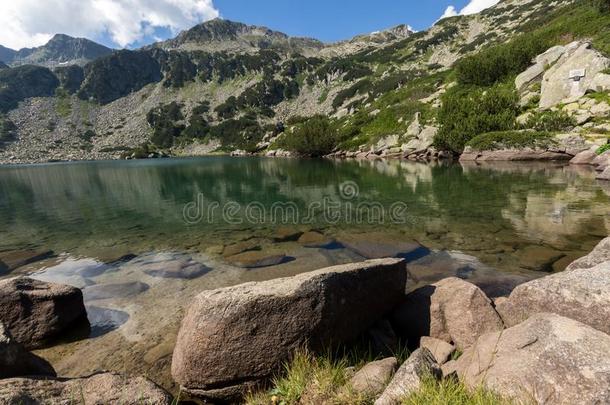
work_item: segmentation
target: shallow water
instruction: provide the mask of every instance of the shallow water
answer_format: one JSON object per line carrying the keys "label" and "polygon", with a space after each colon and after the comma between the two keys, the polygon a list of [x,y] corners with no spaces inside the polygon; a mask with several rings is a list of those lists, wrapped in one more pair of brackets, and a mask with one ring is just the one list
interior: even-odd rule
{"label": "shallow water", "polygon": [[[66,343],[41,351],[64,376],[77,376],[101,369],[142,373],[171,388],[168,367],[183,308],[198,291],[250,281],[277,278],[330,265],[389,255],[406,257],[411,263],[409,289],[453,274],[481,285],[491,296],[505,293],[516,284],[563,268],[572,260],[583,255],[610,232],[610,186],[595,180],[593,170],[551,164],[431,165],[400,161],[337,161],[216,157],[212,158],[78,163],[0,167],[0,256],[27,251],[53,251],[53,256],[29,263],[1,276],[27,274],[40,279],[67,283],[83,288],[92,327],[88,339]],[[284,257],[276,265],[250,269],[238,267],[226,254],[228,245],[236,252],[253,249],[262,257]],[[320,240],[308,244],[291,237],[312,229]]]}

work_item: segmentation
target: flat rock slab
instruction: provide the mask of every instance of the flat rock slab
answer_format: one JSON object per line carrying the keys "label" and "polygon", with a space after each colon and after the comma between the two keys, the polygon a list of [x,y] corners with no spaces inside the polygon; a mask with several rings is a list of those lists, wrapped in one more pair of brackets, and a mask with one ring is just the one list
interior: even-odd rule
{"label": "flat rock slab", "polygon": [[225,258],[246,252],[253,251],[261,251],[261,246],[257,240],[251,239],[252,240],[243,241],[233,244],[225,246],[223,250],[222,254]]}
{"label": "flat rock slab", "polygon": [[274,241],[279,242],[297,241],[303,234],[304,232],[297,228],[291,227],[280,227],[276,229],[272,237]]}
{"label": "flat rock slab", "polygon": [[66,404],[74,402],[85,404],[106,404],[139,405],[144,404],[167,405],[172,404],[172,398],[169,394],[149,380],[142,377],[130,378],[113,373],[101,373],[90,377],[66,380],[37,378],[13,378],[0,380],[0,402],[8,404]]}
{"label": "flat rock slab", "polygon": [[591,268],[584,268],[566,271],[531,281],[516,287],[507,300],[503,301],[497,308],[507,326],[517,325],[536,313],[547,312],[558,314],[581,322],[610,335],[610,262],[605,262]]}
{"label": "flat rock slab", "polygon": [[215,401],[237,401],[246,390],[271,377],[300,348],[306,346],[315,352],[327,350],[330,346],[348,342],[358,337],[403,299],[407,276],[404,260],[385,259],[332,267],[291,277],[203,292],[195,298],[182,323],[173,356],[172,376],[182,387],[184,393],[201,399]]}
{"label": "flat rock slab", "polygon": [[292,259],[284,254],[272,254],[261,251],[250,251],[226,258],[227,262],[235,266],[243,268],[260,268],[274,266],[290,261]]}
{"label": "flat rock slab", "polygon": [[153,277],[172,279],[182,279],[191,280],[202,276],[212,271],[212,269],[198,262],[191,260],[178,259],[171,261],[148,265],[143,268],[144,273]]}
{"label": "flat rock slab", "polygon": [[79,320],[86,320],[86,312],[83,301],[83,295],[79,289],[64,285],[44,282],[27,278],[18,277],[0,281],[0,321],[4,323],[6,327],[15,340],[28,348],[42,347],[48,340],[59,335]]}
{"label": "flat rock slab", "polygon": [[577,321],[553,314],[539,313],[520,324],[500,332],[494,332],[481,336],[474,345],[457,360],[456,369],[461,380],[471,387],[484,386],[505,396],[528,403],[568,405],[579,404],[610,404],[610,336]]}
{"label": "flat rock slab", "polygon": [[83,291],[84,296],[87,301],[108,299],[117,298],[126,298],[138,295],[148,290],[150,285],[139,281],[137,282],[131,282],[111,284],[100,284],[88,287]]}

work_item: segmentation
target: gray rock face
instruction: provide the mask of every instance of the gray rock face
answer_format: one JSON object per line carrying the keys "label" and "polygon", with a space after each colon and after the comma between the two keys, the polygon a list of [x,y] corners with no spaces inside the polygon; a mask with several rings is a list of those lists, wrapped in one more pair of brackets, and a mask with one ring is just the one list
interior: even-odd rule
{"label": "gray rock face", "polygon": [[596,266],[605,262],[610,261],[610,238],[606,238],[599,243],[590,254],[579,259],[571,263],[566,269],[566,271],[581,269],[588,269]]}
{"label": "gray rock face", "polygon": [[430,336],[449,343],[453,342],[459,349],[464,349],[472,345],[478,336],[493,331],[502,330],[504,324],[494,309],[490,300],[477,286],[457,278],[448,278],[434,284],[418,289],[407,295],[406,299],[393,313],[392,318],[393,324],[399,335],[407,338],[411,342],[418,342],[422,336]]}
{"label": "gray rock face", "polygon": [[13,404],[70,404],[74,401],[85,404],[110,404],[133,405],[151,404],[158,405],[169,405],[173,402],[171,396],[166,392],[146,378],[140,377],[130,378],[114,373],[103,373],[84,378],[65,380],[42,378],[13,378],[0,380],[0,403]]}
{"label": "gray rock face", "polygon": [[425,347],[417,350],[403,363],[379,398],[375,401],[374,405],[396,405],[400,404],[402,399],[410,394],[419,390],[423,376],[431,375],[438,378],[442,375],[439,367],[436,363],[432,354]]}
{"label": "gray rock face", "polygon": [[[556,63],[545,72],[543,78],[541,92],[540,108],[549,108],[563,102],[576,99],[584,96],[589,87],[593,85],[598,74],[610,66],[610,59],[606,58],[600,53],[593,49],[589,43],[576,43],[569,44],[565,53],[558,59]],[[578,75],[578,79],[574,78]]]}
{"label": "gray rock face", "polygon": [[188,310],[182,323],[172,361],[172,375],[188,395],[213,400],[234,400],[247,389],[268,378],[299,348],[306,344],[314,351],[325,350],[331,345],[350,341],[365,331],[403,299],[407,275],[404,261],[397,259],[382,259],[328,268],[287,278],[258,283],[251,283],[201,293]]}
{"label": "gray rock face", "polygon": [[43,282],[27,278],[11,278],[0,282],[0,305],[3,309],[0,313],[0,319],[5,325],[15,340],[28,348],[34,348],[42,346],[46,340],[57,336],[78,320],[86,319],[86,312],[83,302],[83,296],[79,289],[69,286]]}
{"label": "gray rock face", "polygon": [[526,403],[533,401],[540,404],[606,404],[610,402],[610,336],[579,322],[553,314],[541,313],[533,316],[523,323],[501,332],[494,332],[481,336],[473,347],[467,350],[457,361],[458,376],[469,386],[476,387],[482,384],[493,391]]}
{"label": "gray rock face", "polygon": [[566,153],[553,151],[545,149],[521,148],[523,149],[503,149],[484,151],[476,151],[469,147],[467,147],[460,157],[460,161],[560,161],[571,160],[573,156]]}
{"label": "gray rock face", "polygon": [[367,364],[354,375],[350,381],[351,386],[356,393],[368,396],[376,396],[382,393],[398,367],[397,358],[391,357],[385,359],[371,362]]}
{"label": "gray rock face", "polygon": [[605,262],[591,268],[580,268],[555,274],[523,284],[515,288],[507,300],[499,304],[497,308],[507,326],[517,325],[536,313],[547,312],[558,314],[581,322],[606,333],[610,333],[610,269],[610,262]]}
{"label": "gray rock face", "polygon": [[416,137],[403,146],[403,151],[407,154],[419,153],[425,151],[430,148],[433,144],[434,138],[438,131],[438,127],[426,126],[421,131]]}
{"label": "gray rock face", "polygon": [[427,336],[421,338],[420,342],[420,346],[429,350],[433,355],[437,363],[441,365],[447,362],[452,353],[455,353],[456,347],[442,340]]}
{"label": "gray rock face", "polygon": [[37,376],[55,376],[56,374],[52,366],[45,360],[25,350],[22,345],[14,341],[9,332],[0,321],[0,379],[13,377],[34,375]]}

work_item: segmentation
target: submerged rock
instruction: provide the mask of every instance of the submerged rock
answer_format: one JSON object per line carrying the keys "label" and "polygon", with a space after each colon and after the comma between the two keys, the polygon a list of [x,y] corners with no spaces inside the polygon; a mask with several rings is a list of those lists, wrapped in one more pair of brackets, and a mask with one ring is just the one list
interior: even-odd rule
{"label": "submerged rock", "polygon": [[0,379],[5,378],[24,376],[55,376],[56,374],[52,366],[45,360],[29,352],[20,344],[14,340],[2,322],[0,322]]}
{"label": "submerged rock", "polygon": [[376,405],[399,405],[403,399],[410,394],[418,391],[421,385],[423,378],[429,376],[440,378],[442,373],[432,354],[426,348],[421,348],[413,352],[407,361],[403,363],[381,395],[374,403]]}
{"label": "submerged rock", "polygon": [[332,267],[292,277],[257,283],[251,283],[200,293],[188,310],[182,323],[172,361],[172,376],[182,387],[185,394],[209,400],[235,400],[248,389],[271,377],[296,350],[306,345],[314,351],[326,350],[330,346],[355,339],[400,302],[404,294],[407,275],[404,261],[397,259],[385,259]]}
{"label": "submerged rock", "polygon": [[311,248],[325,248],[330,247],[336,243],[335,240],[321,233],[314,231],[310,231],[302,234],[298,239],[298,243],[306,247]]}
{"label": "submerged rock", "polygon": [[260,268],[278,265],[290,260],[290,258],[284,254],[271,254],[261,251],[250,251],[229,257],[226,259],[229,263],[238,267],[247,268]]}
{"label": "submerged rock", "polygon": [[0,318],[16,341],[22,344],[27,348],[41,347],[48,340],[61,334],[77,321],[86,319],[86,313],[83,301],[83,295],[79,289],[69,286],[44,282],[27,278],[11,278],[0,282]]}
{"label": "submerged rock", "polygon": [[49,258],[54,256],[54,252],[49,250],[18,250],[16,251],[12,251],[0,252],[0,275],[8,273],[20,267],[39,261]]}
{"label": "submerged rock", "polygon": [[457,360],[456,369],[461,380],[472,388],[482,385],[505,396],[527,403],[533,401],[540,404],[606,404],[610,402],[610,336],[579,322],[553,314],[541,313],[533,316],[526,321],[508,329],[483,335]]}
{"label": "submerged rock", "polygon": [[368,363],[357,372],[350,380],[351,387],[355,393],[367,396],[376,396],[382,393],[390,380],[398,368],[398,361],[394,356],[386,359],[370,362]]}
{"label": "submerged rock", "polygon": [[175,260],[170,262],[160,264],[155,266],[151,266],[143,271],[144,273],[153,277],[173,279],[182,279],[191,280],[203,276],[212,270],[212,269],[198,262],[192,261]]}
{"label": "submerged rock", "polygon": [[131,282],[111,284],[101,284],[88,287],[83,291],[84,296],[87,301],[94,300],[99,300],[115,298],[125,298],[135,296],[148,290],[149,289],[149,285],[145,283],[137,281],[138,282]]}
{"label": "submerged rock", "polygon": [[0,402],[10,404],[67,404],[73,401],[85,404],[106,404],[139,405],[145,404],[168,405],[172,404],[172,397],[165,391],[149,380],[143,377],[136,377],[130,378],[114,373],[102,373],[88,377],[64,380],[65,379],[33,378],[13,378],[0,380]]}
{"label": "submerged rock", "polygon": [[610,262],[605,262],[591,268],[580,268],[555,274],[525,283],[515,288],[507,300],[503,301],[497,308],[507,326],[517,325],[536,313],[549,312],[574,319],[606,333],[610,333]]}
{"label": "submerged rock", "polygon": [[399,242],[391,243],[387,242],[362,239],[341,239],[340,243],[348,249],[367,259],[372,259],[392,257],[398,257],[407,259],[408,261],[417,259],[429,253],[430,251],[417,242]]}
{"label": "submerged rock", "polygon": [[421,336],[430,336],[454,344],[462,350],[472,345],[478,336],[491,331],[502,330],[503,326],[502,320],[493,307],[491,301],[479,288],[472,284],[457,278],[447,278],[437,283],[420,288],[407,295],[403,303],[393,311],[392,320],[393,324],[400,336],[407,338],[410,344],[419,343]]}

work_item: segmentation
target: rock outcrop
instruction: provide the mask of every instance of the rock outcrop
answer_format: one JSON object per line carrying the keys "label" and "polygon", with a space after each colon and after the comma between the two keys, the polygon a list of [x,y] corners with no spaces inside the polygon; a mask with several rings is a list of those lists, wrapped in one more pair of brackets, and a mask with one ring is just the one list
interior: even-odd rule
{"label": "rock outcrop", "polygon": [[419,390],[423,378],[429,375],[440,379],[441,371],[432,354],[426,348],[421,348],[412,353],[408,360],[403,363],[379,398],[375,401],[375,405],[398,405],[406,396]]}
{"label": "rock outcrop", "polygon": [[462,350],[473,344],[478,336],[489,332],[502,330],[503,326],[502,320],[493,307],[490,299],[476,286],[458,278],[448,278],[431,285],[416,290],[408,295],[403,303],[393,312],[392,319],[393,324],[399,335],[407,338],[410,343],[419,342],[422,336],[429,336],[454,344]]}
{"label": "rock outcrop", "polygon": [[563,53],[552,66],[548,67],[543,76],[541,92],[540,107],[544,109],[552,107],[560,103],[567,103],[580,98],[584,96],[588,90],[596,90],[604,83],[602,75],[604,70],[610,67],[610,60],[592,48],[590,43],[575,42],[566,46]]}
{"label": "rock outcrop", "polygon": [[170,405],[173,401],[169,394],[149,380],[142,377],[129,378],[115,373],[101,373],[89,377],[73,379],[25,378],[13,378],[0,380],[0,403],[13,404],[70,404],[75,402],[85,404],[158,405]]}
{"label": "rock outcrop", "polygon": [[610,336],[577,321],[553,314],[541,313],[533,316],[526,321],[509,329],[485,334],[457,360],[456,368],[460,379],[471,387],[477,387],[482,384],[491,390],[525,403],[535,402],[541,404],[610,404]]}
{"label": "rock outcrop", "polygon": [[86,312],[83,302],[83,295],[79,289],[69,286],[39,281],[28,278],[11,278],[0,282],[0,305],[3,309],[0,313],[0,321],[3,322],[15,340],[28,348],[35,348],[44,345],[47,340],[58,336],[77,321],[86,319]]}
{"label": "rock outcrop", "polygon": [[548,312],[571,318],[579,321],[610,335],[610,270],[610,262],[605,262],[591,268],[578,268],[531,281],[516,287],[507,300],[498,305],[497,309],[507,326],[517,325],[537,313]]}
{"label": "rock outcrop", "polygon": [[188,310],[182,323],[172,361],[172,375],[185,394],[209,400],[233,400],[243,394],[245,390],[267,379],[301,347],[307,346],[314,351],[325,350],[330,346],[355,339],[403,300],[407,274],[404,261],[399,259],[382,259],[328,268],[287,278],[258,283],[251,283],[201,293]]}
{"label": "rock outcrop", "polygon": [[0,321],[0,379],[23,376],[50,376],[54,377],[56,374],[52,366],[45,360],[29,352],[21,345],[14,340],[4,325]]}

